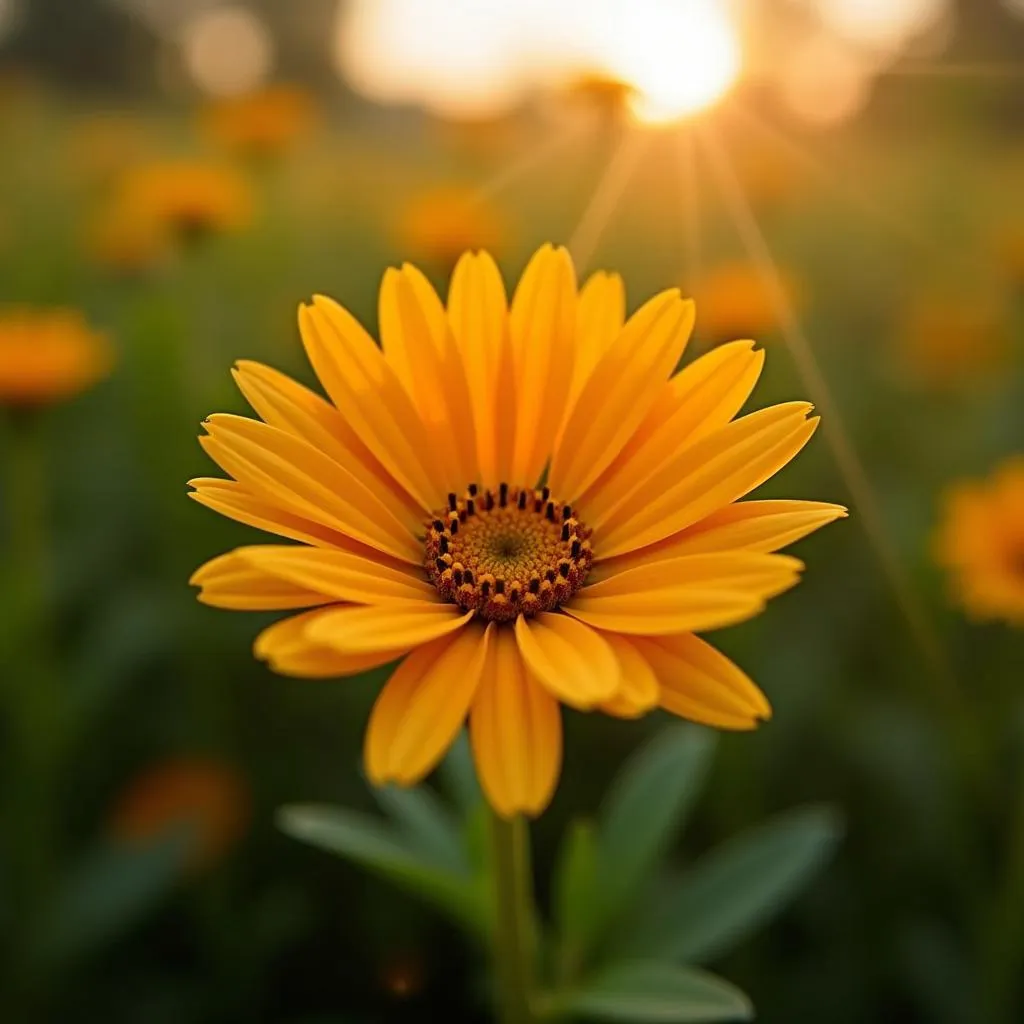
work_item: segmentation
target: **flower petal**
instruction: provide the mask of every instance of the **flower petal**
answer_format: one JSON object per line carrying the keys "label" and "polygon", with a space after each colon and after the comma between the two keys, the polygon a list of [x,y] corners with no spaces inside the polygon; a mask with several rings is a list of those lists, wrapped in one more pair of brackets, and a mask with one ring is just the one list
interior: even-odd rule
{"label": "flower petal", "polygon": [[343,654],[331,648],[311,642],[306,634],[307,627],[324,613],[319,609],[286,618],[263,630],[256,638],[254,652],[257,658],[267,662],[271,670],[280,674],[302,678],[335,678],[356,674],[397,660],[404,654],[404,650],[380,651],[358,654]]}
{"label": "flower petal", "polygon": [[633,643],[654,671],[660,686],[660,705],[666,710],[702,724],[731,729],[750,729],[771,716],[771,708],[760,689],[735,664],[709,644],[691,633],[654,638],[634,638]]}
{"label": "flower petal", "polygon": [[410,573],[375,560],[338,550],[282,545],[264,545],[239,549],[236,554],[254,570],[315,592],[328,595],[335,600],[360,604],[383,604],[392,600],[440,601],[438,593],[423,577],[421,572]]}
{"label": "flower petal", "polygon": [[270,425],[240,416],[217,414],[204,422],[210,436],[199,439],[207,453],[230,475],[266,500],[282,504],[294,513],[340,531],[362,543],[400,559],[417,563],[422,560],[422,546],[407,527],[396,518],[390,507],[369,491],[360,480],[345,468],[297,437]]}
{"label": "flower petal", "polygon": [[405,264],[401,270],[389,269],[385,274],[379,297],[380,330],[384,351],[416,406],[434,450],[436,465],[443,475],[436,484],[446,492],[462,493],[468,483],[480,480],[470,396],[464,368],[441,301],[425,276],[413,266]]}
{"label": "flower petal", "polygon": [[236,382],[249,403],[264,422],[295,435],[343,466],[381,500],[395,511],[411,532],[418,532],[424,511],[365,446],[337,409],[324,399],[284,374],[257,362],[239,361],[232,373]]}
{"label": "flower petal", "polygon": [[703,437],[726,425],[746,401],[758,379],[764,363],[764,350],[754,351],[754,342],[740,341],[720,346],[694,361],[658,390],[655,404],[618,456],[579,500],[588,511],[588,524],[600,528],[616,509],[632,499],[648,480],[673,457]]}
{"label": "flower petal", "polygon": [[774,552],[797,541],[825,525],[847,515],[847,510],[842,506],[821,502],[793,500],[764,500],[733,503],[674,535],[647,547],[595,564],[587,580],[593,583],[633,568],[656,561],[662,561],[692,554],[746,550],[765,553]]}
{"label": "flower petal", "polygon": [[576,281],[571,259],[566,249],[544,245],[533,257],[524,271],[512,301],[509,323],[516,376],[516,427],[515,450],[511,476],[513,481],[529,487],[538,482],[551,453],[552,443],[563,418],[574,361],[576,315]]}
{"label": "flower petal", "polygon": [[490,804],[502,816],[511,817],[517,814],[538,815],[547,806],[558,780],[562,756],[562,724],[559,704],[530,673],[517,646],[516,639],[508,629],[497,629],[492,639],[482,682],[477,692],[470,715],[470,731],[478,777]]}
{"label": "flower petal", "polygon": [[543,612],[529,619],[520,614],[515,625],[515,635],[522,656],[529,669],[553,696],[577,708],[588,709],[611,697],[618,691],[620,683],[620,668],[614,652],[603,636],[583,624],[558,613]]}
{"label": "flower petal", "polygon": [[463,726],[481,679],[494,626],[484,628],[478,622],[461,630],[453,637],[443,637],[413,651],[398,667],[378,696],[368,723],[364,751],[365,766],[370,782],[379,786],[391,781],[406,785],[416,783],[437,764]]}
{"label": "flower petal", "polygon": [[654,297],[631,317],[584,384],[553,456],[550,475],[551,487],[570,501],[581,495],[622,450],[658,397],[659,391],[676,367],[691,333],[694,320],[694,303],[681,299],[676,289]]}
{"label": "flower petal", "polygon": [[356,654],[380,651],[407,650],[459,630],[473,617],[473,611],[463,613],[456,605],[421,601],[393,601],[381,606],[347,606],[331,609],[307,627],[307,636],[313,642],[347,654]]}
{"label": "flower petal", "polygon": [[659,635],[722,628],[750,617],[762,610],[767,600],[796,584],[802,564],[789,556],[748,552],[725,552],[687,556],[638,566],[581,589],[562,610],[568,614],[598,629],[633,635]]}
{"label": "flower petal", "polygon": [[642,492],[612,516],[601,532],[600,557],[608,558],[644,547],[680,531],[753,490],[789,462],[809,440],[817,426],[818,418],[805,419],[810,407],[807,403],[795,402],[760,410],[733,422],[678,454],[645,483]]}
{"label": "flower petal", "polygon": [[323,296],[315,296],[312,304],[299,307],[300,332],[310,361],[329,396],[360,439],[386,469],[428,512],[440,505],[445,492],[438,482],[441,474],[428,446],[423,443],[423,424],[401,382],[379,348],[362,327],[343,307]]}
{"label": "flower petal", "polygon": [[630,639],[613,633],[608,633],[603,636],[612,647],[619,661],[621,673],[621,685],[618,693],[600,705],[600,709],[606,713],[623,718],[637,718],[658,705],[660,694],[658,679],[650,665]]}
{"label": "flower petal", "polygon": [[577,336],[576,355],[567,406],[568,412],[574,407],[584,385],[598,363],[619,336],[625,321],[625,289],[622,277],[618,274],[599,271],[590,276],[580,291],[577,312]]}
{"label": "flower petal", "polygon": [[488,253],[465,253],[456,265],[451,281],[448,299],[448,319],[468,382],[482,483],[492,486],[511,479],[514,436],[514,418],[507,413],[514,405],[515,382],[508,323],[507,299],[503,280],[496,264]]}
{"label": "flower petal", "polygon": [[189,584],[200,587],[198,600],[211,606],[235,610],[279,610],[310,607],[332,603],[335,599],[329,594],[308,585],[300,584],[269,574],[251,563],[245,556],[246,549],[242,548],[219,556],[207,562],[193,573]]}
{"label": "flower petal", "polygon": [[285,510],[261,497],[257,497],[237,481],[218,478],[196,478],[187,482],[194,490],[187,495],[203,505],[233,520],[282,537],[313,545],[352,547],[367,551],[371,549],[352,540],[339,532]]}

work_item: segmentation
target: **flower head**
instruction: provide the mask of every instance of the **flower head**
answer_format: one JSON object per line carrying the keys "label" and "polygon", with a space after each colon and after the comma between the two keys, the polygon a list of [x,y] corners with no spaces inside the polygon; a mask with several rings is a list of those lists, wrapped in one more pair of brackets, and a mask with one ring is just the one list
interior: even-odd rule
{"label": "flower head", "polygon": [[252,216],[252,194],[246,179],[230,168],[199,162],[174,161],[144,165],[127,173],[116,198],[118,215],[150,222],[181,242],[212,234],[234,231],[246,227]]}
{"label": "flower head", "polygon": [[[697,330],[701,335],[716,344],[736,338],[758,337],[776,333],[778,329],[778,315],[771,289],[758,269],[749,263],[734,261],[720,264],[708,272],[696,283],[695,294],[698,310]],[[799,305],[802,291],[792,274],[784,274],[782,280],[784,290],[789,301]]]}
{"label": "flower head", "polygon": [[89,388],[107,375],[113,364],[112,349],[106,335],[89,328],[80,312],[67,309],[50,309],[11,308],[0,311],[0,405],[19,407],[34,407],[67,399]]}
{"label": "flower head", "polygon": [[277,84],[251,93],[218,101],[205,109],[201,115],[201,128],[208,137],[226,149],[248,156],[271,156],[284,152],[311,134],[317,122],[316,106],[311,94],[297,85]]}
{"label": "flower head", "polygon": [[496,209],[470,189],[456,186],[443,186],[426,191],[414,197],[403,211],[398,232],[403,246],[425,261],[449,271],[464,252],[474,249],[493,251],[502,247],[507,231]]}
{"label": "flower head", "polygon": [[908,305],[898,326],[900,348],[909,372],[921,383],[940,388],[956,387],[967,380],[989,374],[1003,364],[1007,355],[1007,338],[1000,326],[998,310],[993,302],[987,299],[966,300],[934,294],[915,299]]}
{"label": "flower head", "polygon": [[764,356],[750,341],[724,345],[674,374],[691,330],[695,309],[673,289],[651,299],[626,321],[623,281],[615,274],[595,273],[579,292],[568,252],[544,245],[528,264],[509,306],[498,267],[486,252],[460,258],[444,305],[424,276],[409,264],[385,273],[380,296],[381,349],[344,308],[321,296],[299,310],[299,327],[306,350],[329,401],[262,364],[240,363],[234,376],[262,421],[227,415],[211,416],[202,445],[231,478],[192,480],[193,498],[223,514],[297,542],[242,547],[205,564],[193,577],[202,601],[225,608],[296,611],[258,636],[255,653],[283,674],[312,677],[341,676],[400,661],[374,706],[367,732],[364,761],[373,782],[413,783],[435,766],[468,717],[479,777],[492,804],[502,815],[543,810],[558,779],[562,741],[560,704],[632,718],[657,707],[721,728],[750,729],[770,714],[768,702],[745,673],[695,634],[744,621],[797,580],[802,563],[775,551],[845,513],[841,506],[801,501],[738,501],[798,453],[817,427],[807,403],[793,401],[735,419],[759,376]]}
{"label": "flower head", "polygon": [[958,603],[974,618],[1002,620],[1016,626],[1024,626],[1024,454],[1006,460],[986,481],[961,482],[951,489],[944,500],[942,517],[935,544],[936,558],[950,573],[953,592]]}
{"label": "flower head", "polygon": [[157,764],[133,780],[119,798],[111,814],[108,827],[112,836],[121,843],[148,843],[183,827],[192,829],[190,862],[194,868],[205,867],[215,862],[235,844],[244,833],[249,817],[249,793],[244,781],[233,768],[217,761],[193,758],[178,758]]}

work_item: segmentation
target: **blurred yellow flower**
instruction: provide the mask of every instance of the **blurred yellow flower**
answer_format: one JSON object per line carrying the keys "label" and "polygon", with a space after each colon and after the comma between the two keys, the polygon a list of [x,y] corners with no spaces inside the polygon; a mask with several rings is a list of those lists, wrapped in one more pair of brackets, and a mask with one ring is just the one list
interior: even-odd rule
{"label": "blurred yellow flower", "polygon": [[997,264],[1007,278],[1019,287],[1024,288],[1024,223],[1017,223],[1002,227],[996,234],[993,241],[993,254]]}
{"label": "blurred yellow flower", "polygon": [[[740,338],[760,337],[777,333],[779,325],[773,295],[761,272],[753,265],[739,260],[720,264],[707,272],[697,282],[693,292],[698,309],[697,329],[700,335],[715,344]],[[802,304],[802,290],[794,276],[783,270],[782,281],[787,300],[798,309]]]}
{"label": "blurred yellow flower", "polygon": [[414,196],[402,213],[398,234],[402,247],[410,251],[414,257],[449,271],[463,252],[477,249],[500,250],[506,241],[506,227],[497,210],[471,189],[457,186],[441,186]]}
{"label": "blurred yellow flower", "polygon": [[249,225],[253,210],[253,199],[248,181],[236,171],[213,164],[181,160],[143,165],[128,172],[122,182],[115,202],[120,208],[117,215],[151,221],[182,242],[211,234],[234,231]]}
{"label": "blurred yellow flower", "polygon": [[164,261],[169,254],[171,238],[164,225],[152,217],[137,215],[123,203],[115,202],[106,205],[86,225],[82,244],[86,256],[91,262],[122,274],[131,275],[145,271]]}
{"label": "blurred yellow flower", "polygon": [[739,501],[791,460],[818,426],[807,402],[784,403],[735,419],[759,377],[765,355],[747,341],[719,347],[672,376],[690,335],[695,309],[673,289],[657,295],[626,320],[623,282],[617,274],[595,273],[579,291],[568,251],[546,245],[529,262],[509,304],[498,267],[488,253],[466,254],[457,262],[446,307],[422,273],[408,264],[384,274],[379,305],[382,348],[341,305],[321,296],[299,309],[299,326],[306,352],[331,401],[260,363],[238,363],[234,378],[261,420],[222,414],[209,417],[200,444],[229,477],[191,480],[194,498],[220,513],[298,543],[248,545],[211,560],[192,576],[204,603],[230,609],[299,611],[260,633],[255,653],[284,675],[336,678],[400,660],[371,713],[365,745],[366,772],[374,783],[414,784],[435,766],[468,718],[478,774],[491,804],[503,815],[540,813],[556,786],[562,755],[561,703],[630,718],[657,707],[715,727],[749,730],[771,714],[767,700],[747,675],[697,635],[759,614],[769,598],[795,585],[803,564],[776,551],[846,513],[842,507],[812,501]]}
{"label": "blurred yellow flower", "polygon": [[130,844],[148,843],[181,829],[191,829],[189,839],[192,844],[190,862],[193,868],[207,867],[222,857],[244,835],[249,819],[249,793],[244,779],[231,767],[218,761],[193,758],[167,760],[152,767],[132,781],[116,802],[108,823],[109,833],[118,842]]}
{"label": "blurred yellow flower", "polygon": [[200,114],[200,127],[204,134],[214,142],[233,152],[256,157],[272,156],[284,152],[311,134],[316,126],[318,115],[314,98],[308,91],[296,85],[278,84],[245,95],[224,99],[211,104]]}
{"label": "blurred yellow flower", "polygon": [[941,521],[935,543],[935,553],[940,564],[949,570],[954,597],[971,617],[984,620],[999,619],[1015,626],[1024,626],[1024,454],[1007,459],[986,481],[962,481],[951,488],[944,500]]}
{"label": "blurred yellow flower", "polygon": [[1008,352],[1008,339],[1000,324],[999,312],[994,303],[984,299],[970,299],[958,294],[951,296],[937,292],[912,300],[898,325],[900,350],[910,373],[924,383],[942,387],[955,386],[973,377],[990,373],[1004,365]]}
{"label": "blurred yellow flower", "polygon": [[15,307],[0,310],[0,404],[18,407],[36,407],[69,398],[87,389],[107,375],[113,366],[113,352],[107,336],[88,327],[81,313],[67,309],[38,309]]}

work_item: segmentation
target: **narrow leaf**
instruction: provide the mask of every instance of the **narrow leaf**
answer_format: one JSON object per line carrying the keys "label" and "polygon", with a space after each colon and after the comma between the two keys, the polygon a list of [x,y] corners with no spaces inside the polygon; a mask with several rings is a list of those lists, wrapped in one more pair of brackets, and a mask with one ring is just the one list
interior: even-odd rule
{"label": "narrow leaf", "polygon": [[556,923],[561,946],[561,966],[565,975],[570,976],[575,972],[592,932],[593,913],[597,878],[597,854],[594,828],[592,822],[579,820],[573,822],[562,842],[553,880],[553,897]]}
{"label": "narrow leaf", "polygon": [[591,978],[585,985],[563,1001],[556,1001],[557,1007],[594,1020],[619,1021],[637,1024],[693,1024],[699,1022],[742,1021],[751,1019],[754,1009],[745,994],[729,983],[705,971],[659,963],[638,962],[616,964]]}
{"label": "narrow leaf", "polygon": [[123,934],[157,905],[180,877],[194,848],[192,829],[178,828],[145,845],[105,844],[94,849],[78,864],[58,893],[50,912],[44,916],[39,933],[39,955],[48,961],[66,963],[97,949]]}
{"label": "narrow leaf", "polygon": [[288,835],[361,865],[428,901],[473,928],[479,928],[479,915],[470,880],[455,873],[438,868],[413,851],[391,827],[373,817],[343,808],[312,805],[290,805],[278,810],[278,826]]}
{"label": "narrow leaf", "polygon": [[601,899],[594,916],[594,928],[599,930],[612,922],[631,902],[667,849],[699,793],[715,744],[714,732],[691,725],[675,725],[664,730],[631,759],[614,783],[602,811],[598,835],[598,872],[602,879]]}
{"label": "narrow leaf", "polygon": [[709,854],[681,877],[656,887],[647,909],[638,916],[636,926],[623,930],[619,951],[622,955],[703,962],[726,951],[781,909],[805,886],[828,858],[842,833],[839,816],[828,807],[807,807],[780,816],[769,823],[740,835]]}
{"label": "narrow leaf", "polygon": [[395,821],[406,844],[428,862],[441,869],[457,874],[466,873],[470,867],[460,838],[459,825],[433,792],[425,787],[407,788],[390,785],[373,789],[374,796],[381,807]]}
{"label": "narrow leaf", "polygon": [[462,729],[438,769],[443,786],[450,797],[467,814],[483,802],[483,797],[476,774],[467,730]]}

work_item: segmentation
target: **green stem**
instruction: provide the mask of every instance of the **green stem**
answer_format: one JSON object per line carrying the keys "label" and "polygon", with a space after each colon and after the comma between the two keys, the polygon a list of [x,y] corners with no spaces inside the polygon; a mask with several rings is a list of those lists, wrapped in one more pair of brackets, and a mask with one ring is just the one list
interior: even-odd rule
{"label": "green stem", "polygon": [[533,1024],[537,1020],[532,1007],[535,948],[535,921],[530,860],[528,827],[521,815],[507,821],[492,812],[492,842],[496,904],[494,944],[495,971],[498,985],[497,1000],[501,1024]]}

